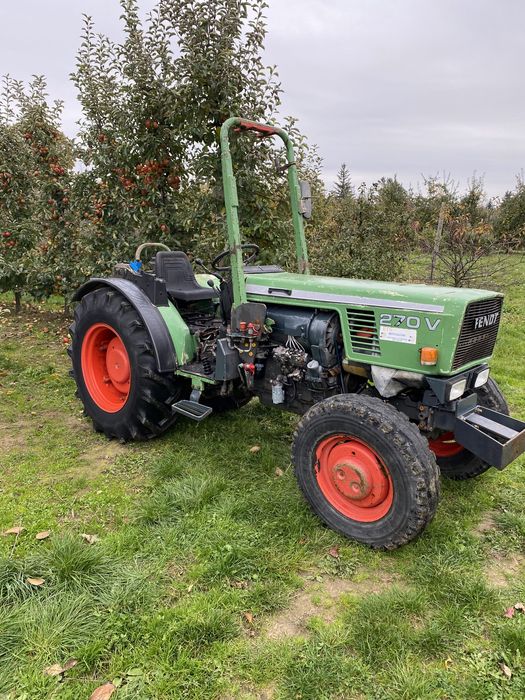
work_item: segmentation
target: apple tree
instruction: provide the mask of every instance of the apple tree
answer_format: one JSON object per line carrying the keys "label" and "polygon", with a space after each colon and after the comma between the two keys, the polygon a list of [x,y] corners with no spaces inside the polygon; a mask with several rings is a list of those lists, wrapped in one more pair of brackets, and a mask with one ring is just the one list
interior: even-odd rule
{"label": "apple tree", "polygon": [[[131,255],[136,243],[146,240],[156,240],[207,256],[224,248],[225,240],[225,217],[219,156],[218,129],[227,117],[239,115],[266,122],[276,120],[281,90],[275,67],[265,66],[262,56],[266,29],[264,0],[160,0],[144,22],[140,19],[137,0],[121,0],[124,38],[120,44],[96,33],[92,20],[86,16],[82,40],[73,77],[83,109],[80,137],[82,156],[86,169],[77,181],[82,217],[94,226],[94,268],[105,271],[115,261]],[[283,173],[277,173],[273,165],[273,144],[244,134],[234,138],[232,147],[238,179],[241,223],[246,236],[267,251],[278,251],[291,222],[286,203]]]}

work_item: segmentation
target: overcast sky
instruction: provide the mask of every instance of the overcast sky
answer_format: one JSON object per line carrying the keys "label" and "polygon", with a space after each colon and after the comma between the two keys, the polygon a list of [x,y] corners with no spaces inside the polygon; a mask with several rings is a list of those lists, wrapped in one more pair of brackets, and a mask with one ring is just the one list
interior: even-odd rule
{"label": "overcast sky", "polygon": [[[266,62],[277,65],[284,90],[282,113],[294,115],[310,141],[318,144],[328,184],[332,182],[341,161],[349,165],[354,182],[371,182],[384,175],[396,175],[405,184],[416,185],[423,175],[449,174],[464,186],[474,172],[484,176],[489,195],[497,196],[514,187],[516,177],[525,167],[525,92],[524,88],[525,0],[300,0],[269,0]],[[73,68],[83,12],[93,15],[98,30],[118,39],[120,10],[118,0],[0,0],[0,73],[26,80],[35,72],[47,75],[51,96],[65,100],[64,129],[73,136],[80,113],[74,88],[67,77]],[[152,7],[155,0],[141,0],[144,11]]]}

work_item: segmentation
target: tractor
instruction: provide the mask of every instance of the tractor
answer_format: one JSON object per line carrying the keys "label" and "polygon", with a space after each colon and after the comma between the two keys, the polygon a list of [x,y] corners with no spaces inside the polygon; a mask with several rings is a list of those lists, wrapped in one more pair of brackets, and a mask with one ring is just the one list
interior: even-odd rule
{"label": "tractor", "polygon": [[[69,351],[78,395],[96,430],[121,441],[150,439],[168,430],[181,415],[198,423],[216,412],[239,409],[254,397],[266,405],[300,414],[292,443],[292,459],[298,484],[313,512],[331,529],[375,549],[394,549],[418,536],[434,516],[440,495],[440,475],[459,480],[479,476],[492,466],[501,470],[525,450],[525,424],[509,416],[508,406],[489,369],[502,312],[503,295],[489,291],[327,277],[310,274],[304,231],[305,220],[312,214],[309,183],[299,181],[291,139],[283,129],[232,116],[219,129],[228,243],[208,268],[202,260],[193,261],[203,270],[196,273],[187,254],[152,241],[140,245],[132,261],[116,264],[112,276],[91,278],[74,293],[76,304]],[[279,137],[283,143],[297,261],[297,273],[286,272],[277,265],[257,264],[259,246],[242,240],[238,215],[239,204],[230,148],[232,133],[252,132],[259,138]]]}

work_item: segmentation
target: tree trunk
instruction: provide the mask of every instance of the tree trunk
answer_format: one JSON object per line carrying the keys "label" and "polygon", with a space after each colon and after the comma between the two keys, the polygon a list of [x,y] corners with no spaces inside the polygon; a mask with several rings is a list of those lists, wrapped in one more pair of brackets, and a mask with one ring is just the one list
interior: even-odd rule
{"label": "tree trunk", "polygon": [[21,303],[22,295],[20,291],[16,290],[14,293],[15,303],[15,314],[20,314],[21,310]]}
{"label": "tree trunk", "polygon": [[445,206],[443,202],[440,208],[438,223],[434,242],[434,246],[431,259],[430,273],[429,282],[432,284],[434,280],[434,275],[437,258],[439,254],[439,251],[444,222]]}

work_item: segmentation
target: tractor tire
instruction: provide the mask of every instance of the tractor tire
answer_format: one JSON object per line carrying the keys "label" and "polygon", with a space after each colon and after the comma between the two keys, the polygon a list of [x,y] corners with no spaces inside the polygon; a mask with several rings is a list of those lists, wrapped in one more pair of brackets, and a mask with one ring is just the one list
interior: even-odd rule
{"label": "tractor tire", "polygon": [[293,438],[292,457],[299,486],[313,511],[328,527],[350,538],[376,549],[392,550],[405,544],[418,536],[434,517],[440,494],[439,470],[425,439],[403,414],[377,398],[347,394],[328,398],[316,404],[301,418]]}
{"label": "tractor tire", "polygon": [[[437,438],[429,441],[429,447],[434,453],[443,476],[455,480],[464,480],[476,477],[487,471],[491,466],[454,441],[452,433],[444,433]],[[509,415],[509,409],[506,401],[498,385],[493,379],[489,378],[486,384],[476,390],[479,405]]]}
{"label": "tractor tire", "polygon": [[68,351],[72,361],[73,368],[71,373],[77,385],[77,395],[83,403],[85,412],[92,420],[95,430],[122,441],[150,439],[161,434],[175,422],[177,415],[172,412],[171,405],[189,393],[188,385],[185,380],[169,375],[158,373],[149,335],[134,307],[117,291],[104,287],[85,295],[75,309],[74,321],[70,328],[72,342]]}

